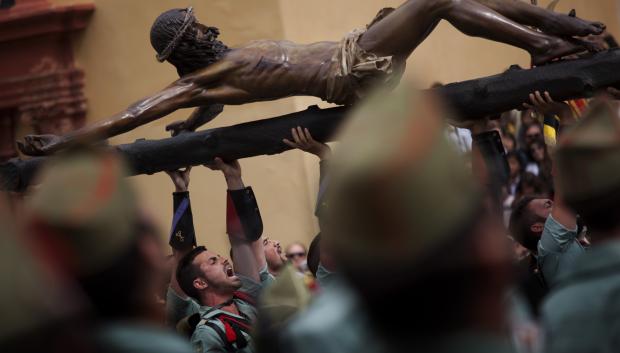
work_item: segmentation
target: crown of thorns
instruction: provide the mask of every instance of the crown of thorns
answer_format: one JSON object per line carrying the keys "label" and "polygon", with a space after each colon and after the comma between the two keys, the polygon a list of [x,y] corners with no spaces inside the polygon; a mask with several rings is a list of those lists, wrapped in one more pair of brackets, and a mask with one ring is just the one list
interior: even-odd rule
{"label": "crown of thorns", "polygon": [[193,7],[189,6],[186,10],[186,13],[183,22],[182,26],[177,30],[174,36],[163,51],[155,56],[159,62],[165,61],[173,52],[190,25],[191,25],[197,20],[193,14]]}

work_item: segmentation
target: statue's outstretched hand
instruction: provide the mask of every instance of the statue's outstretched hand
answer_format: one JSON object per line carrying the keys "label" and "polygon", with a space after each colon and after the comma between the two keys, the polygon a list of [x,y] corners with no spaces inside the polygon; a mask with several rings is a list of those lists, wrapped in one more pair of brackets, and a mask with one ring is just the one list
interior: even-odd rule
{"label": "statue's outstretched hand", "polygon": [[176,136],[183,132],[194,131],[192,130],[187,128],[186,125],[186,120],[179,120],[181,121],[176,121],[167,125],[165,129],[167,130],[165,131],[171,131],[171,136]]}
{"label": "statue's outstretched hand", "polygon": [[52,147],[61,141],[61,137],[60,136],[48,134],[49,135],[27,135],[24,139],[24,141],[17,141],[17,145],[19,149],[23,154],[31,156],[40,156],[47,155],[52,153]]}
{"label": "statue's outstretched hand", "polygon": [[287,139],[282,140],[287,146],[294,148],[313,154],[323,160],[327,159],[331,154],[331,149],[327,144],[314,140],[308,129],[299,126],[296,128],[292,128],[291,132],[294,142]]}

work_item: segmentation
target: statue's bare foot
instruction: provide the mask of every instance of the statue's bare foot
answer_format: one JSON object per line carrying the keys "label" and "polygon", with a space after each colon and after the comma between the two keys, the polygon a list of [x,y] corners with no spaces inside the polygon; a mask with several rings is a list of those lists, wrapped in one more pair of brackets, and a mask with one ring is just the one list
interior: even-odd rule
{"label": "statue's bare foot", "polygon": [[[574,38],[570,40],[574,43],[582,47],[586,50],[590,52],[598,52],[605,51],[607,48],[602,41],[598,40],[583,38]],[[590,38],[592,37],[587,37]]]}
{"label": "statue's bare foot", "polygon": [[542,30],[548,33],[563,37],[572,36],[586,36],[592,34],[597,35],[602,33],[606,28],[605,23],[588,21],[577,17],[557,13],[552,17],[546,21]]}
{"label": "statue's bare foot", "polygon": [[542,50],[538,53],[532,54],[532,65],[537,66],[547,63],[552,60],[561,58],[566,56],[583,52],[587,50],[581,43],[568,41],[559,38],[555,38],[550,41],[546,48]]}
{"label": "statue's bare foot", "polygon": [[58,143],[62,139],[58,136],[54,135],[27,135],[22,142],[18,141],[17,145],[19,149],[23,154],[31,156],[40,156],[50,154],[52,153],[52,147]]}

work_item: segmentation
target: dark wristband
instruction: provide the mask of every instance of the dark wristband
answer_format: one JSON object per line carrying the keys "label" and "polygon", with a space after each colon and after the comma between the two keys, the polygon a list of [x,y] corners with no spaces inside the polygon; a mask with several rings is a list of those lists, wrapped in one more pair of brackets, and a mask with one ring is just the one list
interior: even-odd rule
{"label": "dark wristband", "polygon": [[239,190],[228,190],[227,195],[227,233],[230,235],[236,235],[241,234],[249,241],[254,242],[261,237],[263,230],[263,224],[259,209],[253,191],[250,186]]}
{"label": "dark wristband", "polygon": [[169,244],[173,249],[180,250],[186,250],[190,249],[196,245],[195,231],[193,222],[193,218],[191,209],[191,205],[189,201],[189,192],[185,191],[186,192],[173,192],[173,217],[171,230],[169,240]]}

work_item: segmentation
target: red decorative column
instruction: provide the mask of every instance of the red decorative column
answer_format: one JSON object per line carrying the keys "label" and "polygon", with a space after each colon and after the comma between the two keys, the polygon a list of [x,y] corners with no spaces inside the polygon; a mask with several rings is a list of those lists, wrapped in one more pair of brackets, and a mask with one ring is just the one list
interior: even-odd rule
{"label": "red decorative column", "polygon": [[83,92],[84,80],[84,72],[75,67],[71,36],[74,32],[85,28],[94,9],[94,4],[81,4],[66,6],[54,6],[47,0],[17,0],[15,6],[8,9],[0,9],[0,78],[0,162],[17,155],[15,147],[15,132],[18,128],[26,126],[36,133],[48,133],[61,134],[82,126],[85,120],[86,108],[86,100]]}

